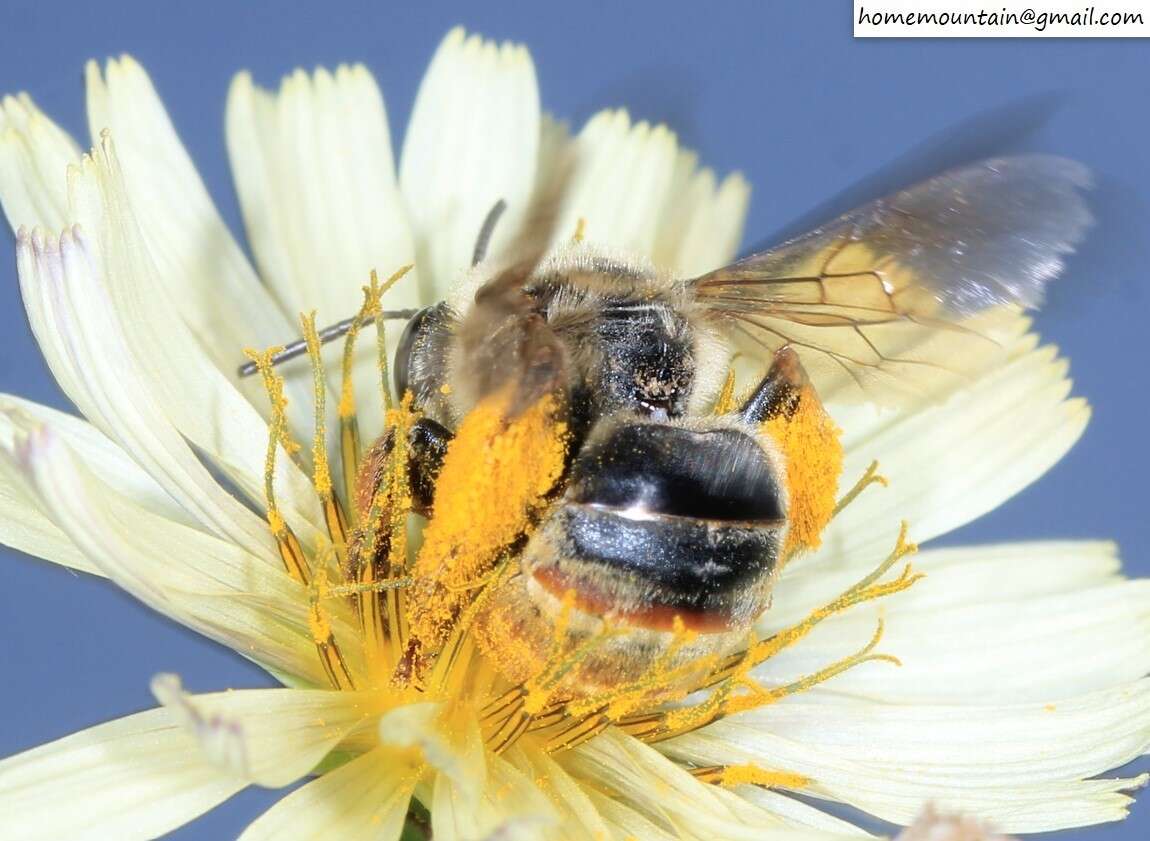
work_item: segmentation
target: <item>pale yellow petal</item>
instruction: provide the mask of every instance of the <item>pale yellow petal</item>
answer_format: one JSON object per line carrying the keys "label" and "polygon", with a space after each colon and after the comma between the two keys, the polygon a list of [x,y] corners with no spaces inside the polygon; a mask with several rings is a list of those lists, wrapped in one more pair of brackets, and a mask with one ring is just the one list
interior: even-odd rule
{"label": "pale yellow petal", "polygon": [[592,801],[588,790],[570,775],[557,761],[544,751],[526,747],[521,751],[514,752],[510,759],[532,778],[538,781],[544,792],[558,809],[561,822],[556,829],[564,838],[592,841],[611,837],[611,828]]}
{"label": "pale yellow petal", "polygon": [[[285,78],[275,93],[256,86],[248,74],[240,73],[232,83],[228,104],[228,145],[247,227],[263,272],[294,312],[318,310],[321,321],[337,320],[355,312],[362,302],[361,289],[373,267],[385,277],[414,259],[411,238],[397,185],[386,111],[378,86],[366,67],[341,65],[333,72],[321,68],[310,74],[300,70]],[[397,306],[416,306],[420,302],[412,283],[416,277],[407,277],[390,301]]]}
{"label": "pale yellow petal", "polygon": [[731,174],[718,184],[713,170],[699,167],[697,153],[681,148],[677,153],[672,180],[660,220],[652,257],[653,262],[680,277],[695,277],[734,261],[740,244],[750,196],[750,186],[740,174]]}
{"label": "pale yellow petal", "polygon": [[[30,435],[23,458],[46,510],[84,555],[121,586],[152,607],[268,667],[320,686],[325,683],[309,624],[309,600],[305,588],[288,577],[282,567],[266,563],[232,543],[144,509],[118,493],[90,472],[49,429]],[[329,611],[347,634],[346,607],[333,601]],[[353,663],[358,647],[347,652]]]}
{"label": "pale yellow petal", "polygon": [[57,376],[84,415],[128,453],[182,507],[203,526],[273,562],[276,558],[270,535],[258,516],[221,487],[155,401],[138,363],[128,347],[105,283],[100,252],[81,230],[69,229],[59,236],[23,235],[17,241],[18,268],[25,300],[38,300],[61,355],[56,358],[70,376]]}
{"label": "pale yellow petal", "polygon": [[80,550],[70,538],[53,522],[35,491],[30,485],[14,452],[9,448],[0,446],[0,543],[25,553],[77,570],[98,575],[104,574]]}
{"label": "pale yellow petal", "polygon": [[594,788],[588,787],[587,792],[590,800],[604,818],[611,832],[610,837],[616,841],[632,841],[632,839],[644,839],[644,841],[682,841],[683,835],[670,832],[645,817],[641,813],[611,796],[600,793]]}
{"label": "pale yellow petal", "polygon": [[[775,683],[813,672],[859,648],[870,637],[880,616],[886,620],[881,649],[900,658],[902,667],[873,662],[838,676],[831,685],[833,689],[897,703],[990,703],[1047,702],[1129,682],[1150,672],[1150,580],[1126,580],[1113,569],[1113,549],[1106,544],[1083,544],[1076,556],[1068,544],[1026,544],[1003,551],[997,546],[922,556],[918,562],[926,577],[905,591],[828,619],[807,638],[763,665],[762,674]],[[766,631],[788,624],[770,610],[764,618]],[[782,587],[774,602],[785,612],[786,589]],[[1024,546],[1030,557],[1021,561]]]}
{"label": "pale yellow petal", "polygon": [[360,756],[290,794],[250,825],[241,836],[240,841],[327,841],[332,838],[344,841],[392,841],[400,836],[413,790],[422,768],[409,754],[392,752],[381,748]]}
{"label": "pale yellow petal", "polygon": [[280,787],[288,785],[314,769],[325,756],[353,730],[378,712],[379,698],[370,694],[332,690],[274,689],[245,690],[199,695],[184,693],[179,677],[163,673],[152,680],[152,691],[159,702],[172,711],[178,721],[195,739],[204,758],[217,767],[221,774],[239,777],[263,786]]}
{"label": "pale yellow petal", "polygon": [[[121,156],[125,195],[156,271],[155,284],[167,294],[176,316],[187,325],[201,353],[260,409],[267,405],[257,379],[239,382],[236,371],[246,347],[261,348],[283,343],[299,334],[294,312],[284,307],[260,281],[224,223],[182,143],[146,71],[128,55],[108,61],[102,70],[96,62],[89,62],[86,73],[88,120],[93,143],[99,146],[105,129],[111,132]],[[302,376],[289,380],[289,396],[294,398],[289,408],[299,431],[308,428],[309,378]]]}
{"label": "pale yellow petal", "polygon": [[846,802],[891,822],[908,824],[927,801],[949,811],[974,814],[1007,832],[1041,832],[1121,819],[1131,799],[1124,793],[1143,784],[1145,779],[1090,779],[1145,752],[1150,746],[1150,683],[1143,681],[1051,704],[964,706],[889,705],[820,693],[732,718],[662,745],[661,750],[679,759],[704,764],[731,762],[766,763],[809,777],[811,795]]}
{"label": "pale yellow petal", "polygon": [[38,557],[94,574],[103,574],[51,519],[35,491],[30,485],[19,462],[18,449],[23,439],[39,427],[48,426],[73,450],[80,453],[91,470],[103,477],[108,484],[143,507],[180,522],[188,522],[189,518],[167,493],[115,444],[95,428],[78,418],[15,396],[0,394],[0,542]]}
{"label": "pale yellow petal", "polygon": [[558,245],[570,240],[582,219],[585,223],[584,232],[587,241],[595,245],[649,257],[655,248],[660,217],[671,190],[678,146],[674,134],[663,125],[652,126],[645,122],[633,123],[625,110],[600,112],[591,118],[573,142],[568,182],[561,197],[557,221],[553,233],[553,244]]}
{"label": "pale yellow petal", "polygon": [[[653,748],[625,735],[609,730],[597,738],[556,758],[567,771],[593,789],[618,799],[647,820],[678,837],[696,839],[754,839],[829,838],[841,837],[841,833],[794,826],[792,822],[732,793],[699,781],[680,765],[674,764]],[[731,759],[700,764],[727,764]]]}
{"label": "pale yellow petal", "polygon": [[505,200],[508,209],[495,230],[490,253],[496,256],[505,244],[513,240],[527,212],[534,192],[541,134],[539,96],[533,63],[525,46],[508,43],[497,45],[456,27],[442,41],[421,84],[404,141],[400,164],[400,183],[412,223],[423,295],[429,302],[443,299],[454,282],[469,268],[482,222],[499,199]]}
{"label": "pale yellow petal", "polygon": [[[414,261],[415,253],[407,214],[397,185],[386,111],[382,96],[370,72],[363,65],[341,66],[332,72],[322,68],[309,75],[300,69],[284,79],[276,93],[256,87],[248,73],[240,73],[231,84],[227,109],[228,149],[250,240],[263,275],[293,312],[316,312],[320,327],[358,313],[372,269],[384,279]],[[376,357],[375,327],[364,330],[358,345],[356,386],[360,427],[373,436],[382,428],[382,406]],[[385,309],[418,307],[431,302],[420,297],[419,264],[384,297]],[[404,325],[401,320],[388,324],[388,346],[393,352]]]}
{"label": "pale yellow petal", "polygon": [[1082,399],[1067,399],[1071,388],[1066,363],[1051,346],[1031,350],[1036,338],[1025,337],[1001,368],[937,406],[865,425],[842,419],[847,453],[842,482],[844,491],[861,476],[872,461],[878,460],[879,472],[889,480],[889,487],[872,487],[831,522],[824,535],[823,547],[816,555],[793,565],[786,574],[818,574],[814,571],[848,566],[863,572],[881,560],[893,545],[901,520],[909,521],[911,539],[921,542],[953,530],[1001,504],[1041,476],[1062,457],[1081,436],[1091,412]]}
{"label": "pale yellow petal", "polygon": [[[137,213],[125,189],[118,158],[110,140],[104,140],[71,183],[71,198],[76,218],[86,231],[93,232],[108,294],[116,311],[128,347],[149,392],[171,423],[253,500],[260,502],[263,496],[267,426],[263,417],[206,355],[178,316],[178,302],[165,296],[157,267],[143,241]],[[323,521],[309,478],[289,459],[281,454],[276,495],[283,513],[305,541],[311,538],[307,525],[319,530]]]}
{"label": "pale yellow petal", "polygon": [[92,841],[152,839],[179,827],[228,799],[247,785],[246,779],[224,773],[201,756],[194,738],[182,727],[169,709],[156,709],[103,724],[0,761],[0,836],[9,841]]}
{"label": "pale yellow petal", "polygon": [[12,228],[42,226],[59,229],[67,225],[66,168],[80,159],[80,149],[72,138],[43,114],[27,94],[5,96],[0,102],[0,204]]}

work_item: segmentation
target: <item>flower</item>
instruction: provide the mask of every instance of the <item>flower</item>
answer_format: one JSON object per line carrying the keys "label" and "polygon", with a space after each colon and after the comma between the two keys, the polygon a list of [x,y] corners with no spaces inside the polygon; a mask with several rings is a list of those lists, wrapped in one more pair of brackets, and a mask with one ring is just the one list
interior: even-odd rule
{"label": "flower", "polygon": [[[711,660],[680,682],[666,665],[597,699],[569,698],[556,691],[579,654],[558,643],[522,680],[508,676],[498,633],[472,633],[507,564],[495,554],[555,481],[557,426],[542,403],[503,425],[498,405],[483,404],[463,422],[436,487],[436,517],[410,541],[401,481],[371,494],[352,536],[338,499],[350,499],[355,476],[333,455],[413,420],[409,405],[376,400],[392,334],[323,361],[314,324],[440,300],[466,271],[481,223],[498,198],[509,207],[492,240],[492,254],[508,253],[546,215],[547,248],[581,234],[687,276],[725,263],[738,245],[749,190],[737,175],[718,182],[667,130],[604,111],[575,135],[541,113],[531,61],[523,47],[492,45],[454,30],[441,45],[419,92],[396,177],[382,97],[363,67],[294,74],[273,94],[239,75],[227,101],[228,144],[259,275],[224,227],[143,70],[128,57],[88,69],[89,116],[96,146],[88,157],[26,97],[5,98],[0,116],[0,203],[18,231],[19,275],[31,325],[55,376],[86,421],[7,395],[0,405],[0,541],[49,560],[109,578],[159,611],[256,661],[284,687],[190,695],[172,674],[152,682],[160,707],[86,730],[0,762],[0,833],[6,838],[148,838],[176,828],[251,784],[279,787],[318,773],[254,823],[243,838],[397,838],[406,823],[430,822],[437,838],[821,838],[866,834],[789,793],[848,804],[905,825],[929,802],[987,820],[1004,832],[1039,831],[1119,819],[1140,779],[1093,779],[1145,751],[1150,743],[1150,599],[1144,581],[1125,581],[1110,543],[1050,542],[921,551],[909,567],[905,520],[921,541],[948,532],[1000,504],[1052,466],[1083,432],[1090,410],[1068,394],[1067,366],[1020,319],[997,369],[929,408],[900,412],[831,405],[844,437],[843,475],[858,482],[821,536],[822,548],[786,567],[753,642],[735,657]],[[237,352],[291,337],[291,313],[304,312],[313,370],[278,376],[259,352],[264,384],[236,377]],[[443,651],[413,680],[399,680],[419,584],[425,615],[445,607]],[[465,558],[474,577],[421,578],[421,559]],[[400,477],[407,463],[401,445],[379,455],[377,469]],[[357,289],[370,270],[397,271],[392,283]],[[348,571],[349,545],[378,560]]]}

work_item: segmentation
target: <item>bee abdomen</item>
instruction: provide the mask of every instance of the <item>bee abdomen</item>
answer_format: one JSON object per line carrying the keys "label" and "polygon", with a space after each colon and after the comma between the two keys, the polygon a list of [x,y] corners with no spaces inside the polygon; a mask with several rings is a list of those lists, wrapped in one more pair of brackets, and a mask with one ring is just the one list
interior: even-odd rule
{"label": "bee abdomen", "polygon": [[627,423],[596,435],[576,460],[567,494],[525,550],[525,568],[537,586],[557,598],[572,590],[579,609],[650,629],[670,629],[678,617],[687,627],[706,632],[727,631],[749,625],[765,606],[785,529],[786,499],[774,465],[755,437],[733,428],[699,431],[665,424]]}

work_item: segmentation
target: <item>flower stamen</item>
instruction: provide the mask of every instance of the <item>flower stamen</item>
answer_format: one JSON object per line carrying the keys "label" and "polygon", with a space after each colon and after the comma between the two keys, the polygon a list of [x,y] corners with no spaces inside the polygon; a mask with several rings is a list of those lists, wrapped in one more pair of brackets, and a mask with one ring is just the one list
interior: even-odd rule
{"label": "flower stamen", "polygon": [[273,366],[274,357],[283,348],[273,347],[261,352],[251,349],[245,349],[245,355],[257,365],[270,403],[271,415],[268,425],[268,443],[265,460],[264,481],[264,490],[267,520],[288,574],[299,583],[307,585],[310,579],[310,571],[306,555],[299,541],[284,519],[278,507],[274,486],[277,455],[280,447],[290,454],[298,450],[298,445],[291,438],[288,432],[286,417],[287,400],[283,390],[283,379],[275,373]]}
{"label": "flower stamen", "polygon": [[327,384],[315,320],[316,314],[314,310],[308,314],[300,316],[300,323],[313,373],[314,399],[314,431],[312,447],[313,473],[313,482],[321,507],[334,555],[335,569],[341,572],[347,568],[348,522],[343,508],[334,493],[327,453],[326,428],[326,398]]}
{"label": "flower stamen", "polygon": [[327,595],[332,598],[346,598],[360,595],[366,592],[377,593],[383,593],[393,589],[401,589],[409,587],[413,584],[414,579],[409,576],[376,580],[368,584],[357,583],[334,585],[328,588]]}
{"label": "flower stamen", "polygon": [[[681,697],[689,693],[693,686],[683,680],[693,674],[707,673],[718,659],[713,653],[675,665],[678,656],[682,649],[699,637],[697,633],[686,628],[682,621],[677,616],[671,642],[666,649],[639,678],[604,694],[596,695],[594,699],[577,699],[567,705],[567,710],[571,716],[581,717],[596,709],[606,709],[611,718],[620,720],[643,705],[654,694],[659,694],[661,701],[669,700],[668,694]],[[672,693],[667,690],[680,687]]]}
{"label": "flower stamen", "polygon": [[575,719],[571,725],[552,738],[545,744],[544,749],[549,753],[554,753],[570,749],[578,746],[600,734],[615,722],[605,714],[606,707],[581,719]]}
{"label": "flower stamen", "polygon": [[[604,624],[602,629],[573,646],[566,644],[570,612],[574,609],[575,593],[571,591],[565,595],[560,613],[552,631],[553,641],[551,652],[536,675],[502,696],[484,710],[484,721],[497,720],[490,741],[498,753],[510,746],[524,732],[539,730],[574,717],[577,722],[585,717],[570,712],[567,700],[552,701],[553,696],[560,687],[563,679],[604,643],[625,633],[623,629]],[[595,703],[594,715],[603,713],[607,708],[599,698]]]}
{"label": "flower stamen", "polygon": [[374,282],[371,287],[364,287],[364,302],[351,324],[345,337],[341,363],[341,385],[338,412],[340,423],[340,439],[341,471],[345,497],[348,501],[353,523],[357,523],[358,513],[355,509],[356,487],[361,451],[361,445],[353,377],[355,344],[362,325],[366,319],[374,316],[380,308],[378,296],[374,294],[376,287]]}
{"label": "flower stamen", "polygon": [[[648,743],[662,741],[697,730],[727,716],[769,705],[785,697],[805,691],[863,663],[881,661],[901,665],[898,659],[890,655],[872,653],[883,635],[883,622],[879,620],[874,634],[868,643],[858,651],[819,670],[787,684],[769,689],[764,687],[742,670],[722,683],[710,697],[696,705],[677,708],[667,711],[655,725],[642,730],[632,729],[626,719],[620,722],[620,726],[631,735]],[[740,687],[750,691],[737,695],[733,694],[735,689]],[[746,660],[742,668],[749,670],[750,660]]]}
{"label": "flower stamen", "polygon": [[[327,587],[327,566],[322,563],[313,571],[298,538],[282,516],[276,501],[274,481],[278,450],[281,446],[289,454],[298,451],[299,445],[291,439],[287,429],[286,414],[287,400],[283,390],[283,378],[274,372],[273,358],[280,349],[274,347],[262,352],[247,349],[246,354],[256,365],[261,374],[271,407],[267,455],[265,462],[265,500],[268,522],[288,574],[297,582],[308,587],[310,600],[309,625],[323,668],[333,686],[342,689],[354,688],[354,684],[325,613],[320,605]],[[317,420],[317,426],[322,432],[322,421]]]}
{"label": "flower stamen", "polygon": [[851,489],[838,501],[832,513],[832,517],[837,516],[860,496],[865,489],[873,485],[890,486],[887,478],[878,473],[878,460],[871,462],[867,469]]}
{"label": "flower stamen", "polygon": [[[410,493],[407,488],[408,432],[412,421],[407,398],[399,408],[389,411],[386,417],[390,446],[366,511],[360,513],[360,523],[356,530],[349,556],[349,577],[355,580],[356,602],[364,638],[365,652],[374,683],[380,683],[395,664],[395,652],[401,650],[405,637],[403,613],[405,589],[414,585],[414,579],[406,574],[406,520],[411,507]],[[405,586],[376,586],[380,582],[406,581]]]}
{"label": "flower stamen", "polygon": [[323,602],[330,597],[327,574],[328,566],[327,559],[322,556],[333,551],[329,548],[327,553],[321,553],[322,562],[316,566],[315,576],[309,588],[309,627],[325,672],[334,688],[350,691],[356,687],[345,659],[335,639],[330,617]]}
{"label": "flower stamen", "polygon": [[[381,509],[379,495],[384,489],[377,490],[377,498],[373,502],[373,515],[371,520],[377,533],[381,530],[376,518],[387,515],[388,550],[386,554],[386,577],[400,576],[408,572],[407,518],[413,506],[409,484],[409,434],[415,419],[412,409],[412,396],[408,394],[402,396],[400,406],[387,410],[386,421],[394,442],[388,465],[388,478],[386,488],[386,501]],[[408,640],[407,588],[385,591],[384,598],[386,609],[388,635],[392,653],[402,651]],[[412,576],[413,588],[417,580]]]}
{"label": "flower stamen", "polygon": [[[376,270],[371,270],[369,285],[362,287],[364,299],[359,312],[351,321],[345,336],[341,364],[341,385],[338,411],[341,427],[340,441],[342,474],[345,496],[349,503],[354,500],[361,452],[361,443],[357,416],[354,383],[354,352],[359,332],[363,326],[374,320],[376,324],[380,348],[385,345],[385,323],[380,317],[382,309],[382,296],[414,267],[409,264],[396,271],[381,286]],[[387,383],[386,366],[381,369],[382,396],[385,408],[391,409],[391,395]],[[358,514],[354,505],[350,505],[353,522]],[[381,360],[386,365],[386,352]]]}
{"label": "flower stamen", "polygon": [[458,618],[447,642],[437,655],[427,681],[428,687],[433,691],[443,688],[467,644],[471,642],[468,632],[477,617],[486,607],[493,593],[516,573],[510,561],[511,555],[506,553],[497,563],[492,575],[486,576],[481,590],[462,612]]}
{"label": "flower stamen", "polygon": [[[856,653],[785,686],[767,689],[750,677],[750,671],[805,637],[820,622],[855,605],[897,593],[913,585],[923,575],[912,572],[909,563],[897,578],[890,582],[878,583],[880,578],[902,559],[918,549],[907,540],[907,525],[903,522],[895,547],[877,568],[830,603],[814,610],[800,622],[727,657],[698,684],[689,687],[690,691],[713,688],[712,694],[698,704],[666,711],[656,710],[622,715],[616,719],[619,726],[631,735],[647,742],[658,741],[697,729],[728,715],[772,703],[781,698],[812,687],[864,662],[879,661],[898,663],[897,659],[888,655],[874,654],[873,650],[881,638],[883,627],[881,619],[870,642]],[[734,696],[739,687],[750,691]]]}

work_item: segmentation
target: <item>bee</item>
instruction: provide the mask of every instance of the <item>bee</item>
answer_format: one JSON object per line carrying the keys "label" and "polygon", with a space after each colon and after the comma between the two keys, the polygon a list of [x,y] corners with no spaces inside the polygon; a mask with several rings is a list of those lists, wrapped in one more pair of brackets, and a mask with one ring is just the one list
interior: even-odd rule
{"label": "bee", "polygon": [[[803,236],[694,278],[674,277],[642,261],[576,241],[537,260],[503,263],[481,259],[501,206],[485,222],[472,272],[453,297],[411,316],[395,353],[396,392],[410,393],[420,416],[410,434],[410,483],[417,510],[427,514],[452,431],[480,400],[504,387],[513,390],[512,414],[547,394],[559,395],[571,438],[564,478],[536,527],[518,550],[518,571],[496,603],[502,630],[528,642],[527,651],[545,647],[560,611],[574,638],[599,633],[605,620],[628,632],[614,636],[585,663],[578,679],[583,692],[640,674],[686,628],[694,641],[678,650],[680,659],[728,649],[742,639],[768,606],[796,503],[788,494],[786,454],[764,429],[764,421],[793,411],[801,394],[894,407],[925,399],[984,368],[1010,334],[1001,313],[1035,307],[1092,220],[1081,194],[1089,184],[1088,171],[1074,162],[1049,156],[992,159],[958,169],[859,208]],[[773,361],[754,387],[727,412],[710,412],[735,353]],[[368,498],[379,480],[369,469],[364,484]]]}

